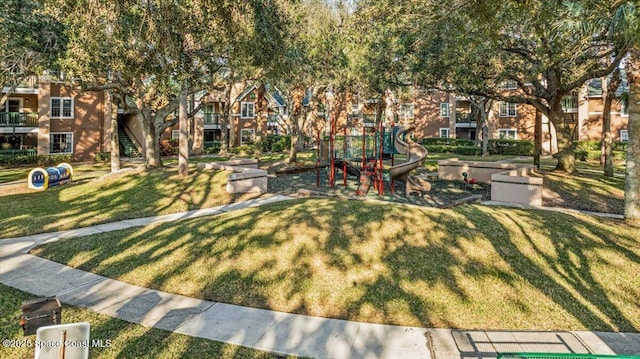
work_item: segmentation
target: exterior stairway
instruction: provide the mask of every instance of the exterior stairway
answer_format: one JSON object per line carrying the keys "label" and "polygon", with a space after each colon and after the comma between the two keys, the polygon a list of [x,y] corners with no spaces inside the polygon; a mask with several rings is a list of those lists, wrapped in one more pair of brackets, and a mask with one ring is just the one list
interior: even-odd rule
{"label": "exterior stairway", "polygon": [[124,154],[126,157],[133,158],[133,157],[138,158],[142,157],[142,154],[138,150],[135,144],[123,129],[119,127],[118,132],[119,142],[121,147],[124,151]]}

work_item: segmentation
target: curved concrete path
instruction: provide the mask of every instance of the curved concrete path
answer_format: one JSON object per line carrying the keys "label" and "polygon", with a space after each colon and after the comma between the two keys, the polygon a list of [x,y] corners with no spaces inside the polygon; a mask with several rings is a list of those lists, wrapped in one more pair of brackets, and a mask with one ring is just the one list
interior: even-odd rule
{"label": "curved concrete path", "polygon": [[128,220],[72,230],[0,240],[0,283],[41,296],[57,296],[63,303],[88,309],[131,322],[193,336],[250,347],[275,353],[320,358],[423,358],[451,359],[495,357],[497,352],[521,352],[525,351],[571,353],[588,353],[640,355],[640,333],[550,332],[526,331],[473,331],[423,328],[363,323],[285,313],[206,301],[140,287],[65,266],[61,264],[28,254],[29,250],[40,244],[65,238],[82,236],[157,223],[219,214],[233,210],[286,200],[291,197],[275,196],[235,204],[169,215]]}

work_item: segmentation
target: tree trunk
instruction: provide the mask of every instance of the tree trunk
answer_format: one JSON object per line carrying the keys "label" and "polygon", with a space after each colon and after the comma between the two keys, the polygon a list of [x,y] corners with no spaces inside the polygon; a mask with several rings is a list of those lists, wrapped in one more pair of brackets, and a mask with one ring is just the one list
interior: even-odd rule
{"label": "tree trunk", "polygon": [[262,81],[256,90],[257,94],[256,125],[255,144],[256,148],[254,154],[257,159],[260,160],[262,152],[262,148],[266,131],[265,130],[268,113],[268,110],[265,97],[266,91],[265,85]]}
{"label": "tree trunk", "polygon": [[540,169],[540,160],[542,152],[542,114],[540,111],[536,110],[534,127],[535,125],[534,134],[534,154],[533,162],[537,169]]}
{"label": "tree trunk", "polygon": [[111,148],[111,154],[110,158],[111,162],[111,173],[116,172],[120,170],[120,150],[119,145],[118,122],[117,120],[118,116],[118,106],[113,102],[114,96],[107,92],[107,94],[111,108],[111,119],[110,124],[111,136],[110,140]]}
{"label": "tree trunk", "polygon": [[291,129],[291,143],[288,161],[289,163],[293,163],[297,162],[297,154],[301,147],[300,140],[303,134],[306,115],[306,112],[303,105],[304,98],[306,94],[305,90],[303,86],[298,86],[293,88],[292,92],[290,117]]}
{"label": "tree trunk", "polygon": [[179,143],[178,166],[178,174],[183,177],[188,176],[188,168],[189,146],[188,130],[187,109],[187,95],[184,91],[180,94],[179,105]]}
{"label": "tree trunk", "polygon": [[553,124],[556,130],[557,143],[558,147],[558,152],[552,156],[558,160],[555,170],[564,171],[570,173],[574,173],[576,169],[575,162],[575,158],[573,141],[573,131],[575,127],[575,123],[569,123],[565,120],[564,115],[560,106],[556,106],[559,108],[554,109],[552,108],[550,112],[550,120]]}
{"label": "tree trunk", "polygon": [[296,130],[296,133],[292,133],[291,136],[291,142],[289,154],[287,162],[290,163],[297,163],[298,143],[299,137]]}
{"label": "tree trunk", "polygon": [[629,110],[628,126],[627,128],[629,137],[627,153],[625,184],[625,200],[624,217],[629,222],[640,224],[640,49],[636,49],[632,52],[627,65],[627,75],[630,86],[630,90],[628,102]]}
{"label": "tree trunk", "polygon": [[612,102],[615,96],[615,92],[621,81],[619,68],[612,73],[611,81],[602,87],[605,92],[605,96],[603,111],[602,136],[602,142],[601,147],[602,153],[600,162],[604,167],[604,176],[613,177],[612,139],[611,132],[611,112]]}
{"label": "tree trunk", "polygon": [[142,115],[142,123],[144,130],[145,134],[146,150],[146,169],[156,169],[162,166],[160,157],[159,144],[159,135],[155,126],[155,115],[152,115],[149,110],[141,112],[147,112]]}

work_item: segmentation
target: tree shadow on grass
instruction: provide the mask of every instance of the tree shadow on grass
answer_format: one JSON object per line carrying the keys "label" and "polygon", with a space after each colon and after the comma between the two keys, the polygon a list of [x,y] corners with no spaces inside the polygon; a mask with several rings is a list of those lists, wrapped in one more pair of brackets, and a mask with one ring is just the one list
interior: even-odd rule
{"label": "tree shadow on grass", "polygon": [[[638,331],[640,326],[633,314],[640,311],[633,298],[639,296],[638,288],[629,287],[631,295],[615,292],[615,285],[628,286],[623,279],[612,278],[614,284],[605,286],[601,261],[613,260],[599,251],[612,251],[624,261],[617,266],[636,267],[640,265],[637,243],[626,234],[617,234],[610,226],[620,222],[594,220],[589,217],[478,206],[457,207],[453,210],[425,210],[394,205],[332,200],[296,200],[226,214],[222,216],[188,220],[117,232],[94,236],[90,239],[65,240],[44,247],[43,255],[63,263],[76,257],[80,268],[154,288],[209,300],[310,315],[391,324],[458,328],[466,326],[508,329],[548,328]],[[545,310],[542,317],[534,315],[538,308]],[[546,314],[553,316],[547,322],[541,322]]]}

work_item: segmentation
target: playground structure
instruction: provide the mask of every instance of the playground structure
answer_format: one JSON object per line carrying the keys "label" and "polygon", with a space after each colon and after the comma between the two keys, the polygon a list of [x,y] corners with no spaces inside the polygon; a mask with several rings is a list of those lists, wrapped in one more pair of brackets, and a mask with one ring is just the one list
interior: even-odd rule
{"label": "playground structure", "polygon": [[[336,136],[335,126],[333,122],[330,134],[326,140],[321,141],[318,134],[317,141],[316,184],[320,186],[320,166],[321,159],[328,162],[328,185],[334,187],[336,180],[336,169],[341,170],[343,174],[343,184],[346,188],[348,175],[354,176],[360,180],[356,192],[357,196],[366,196],[372,184],[379,195],[384,195],[385,183],[389,183],[390,192],[394,193],[394,181],[402,181],[405,185],[405,196],[409,197],[412,192],[422,194],[430,190],[431,186],[428,182],[416,176],[411,176],[410,172],[422,166],[427,157],[427,149],[413,141],[407,135],[416,128],[412,125],[393,126],[387,131],[380,121],[375,132],[367,134],[367,128],[363,127],[362,135],[356,136],[347,136],[347,128],[343,128],[343,136]],[[406,162],[395,164],[395,154],[407,155]],[[384,160],[390,160],[391,164],[389,168],[385,169]]]}
{"label": "playground structure", "polygon": [[45,168],[36,168],[30,171],[28,178],[28,188],[36,190],[44,190],[51,187],[64,184],[70,182],[73,176],[73,169],[71,165],[67,163],[61,163],[54,167]]}

